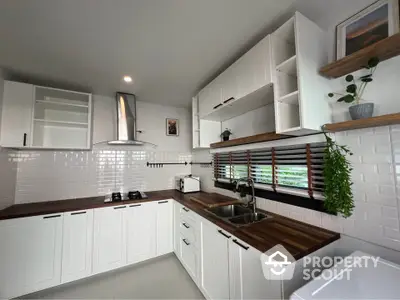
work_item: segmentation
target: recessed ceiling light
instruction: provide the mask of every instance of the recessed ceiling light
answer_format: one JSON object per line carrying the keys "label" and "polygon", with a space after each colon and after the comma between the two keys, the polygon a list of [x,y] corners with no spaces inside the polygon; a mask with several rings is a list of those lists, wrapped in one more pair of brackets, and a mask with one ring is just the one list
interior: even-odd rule
{"label": "recessed ceiling light", "polygon": [[132,77],[130,76],[124,76],[123,79],[126,83],[131,83],[132,81]]}

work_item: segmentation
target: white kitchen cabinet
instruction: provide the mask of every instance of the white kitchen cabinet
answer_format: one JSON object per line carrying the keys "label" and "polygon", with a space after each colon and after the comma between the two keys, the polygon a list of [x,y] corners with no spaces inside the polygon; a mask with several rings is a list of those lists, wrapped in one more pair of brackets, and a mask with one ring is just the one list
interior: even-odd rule
{"label": "white kitchen cabinet", "polygon": [[62,214],[49,215],[0,221],[0,238],[3,242],[0,245],[0,298],[12,298],[61,284],[61,278],[62,233],[63,219]]}
{"label": "white kitchen cabinet", "polygon": [[1,111],[2,111],[1,121],[0,144],[3,147],[20,148],[30,146],[31,142],[31,132],[32,120],[34,85],[9,81],[4,81],[4,94],[2,95],[3,99]]}
{"label": "white kitchen cabinet", "polygon": [[180,259],[181,257],[181,243],[180,228],[181,220],[180,216],[180,212],[183,207],[181,204],[176,201],[173,201],[173,222],[174,238],[173,236],[174,242],[174,252],[176,256]]}
{"label": "white kitchen cabinet", "polygon": [[199,105],[198,96],[192,98],[192,123],[193,149],[202,148],[210,148],[210,144],[215,143],[221,141],[221,136],[220,138],[221,130],[221,122],[212,121],[204,120],[200,119],[199,114]]}
{"label": "white kitchen cabinet", "polygon": [[158,256],[173,252],[173,199],[165,200],[156,202],[156,212],[157,212],[156,216],[157,248],[156,254]]}
{"label": "white kitchen cabinet", "polygon": [[156,233],[157,229],[156,227],[157,203],[151,202],[146,203],[129,204],[124,212],[125,223],[127,236],[126,235],[127,251],[127,263],[131,264],[143,261],[152,258],[156,256]]}
{"label": "white kitchen cabinet", "polygon": [[222,230],[218,227],[203,219],[201,223],[201,272],[200,287],[201,289],[208,299],[229,299],[230,286],[229,285],[229,258],[228,245],[231,235]]}
{"label": "white kitchen cabinet", "polygon": [[193,280],[197,283],[198,277],[198,264],[199,263],[198,256],[198,250],[196,249],[194,241],[188,238],[183,235],[180,236],[180,237],[181,259],[182,263]]}
{"label": "white kitchen cabinet", "polygon": [[121,205],[112,207],[100,208],[94,210],[94,233],[93,256],[93,272],[94,274],[103,272],[118,268],[126,265],[126,227],[124,223],[124,214],[127,207],[126,205]]}
{"label": "white kitchen cabinet", "polygon": [[[211,83],[202,90],[199,94],[200,120],[217,121],[221,122],[230,119],[274,102],[273,85],[274,75],[273,77],[271,57],[272,58],[270,35],[268,35],[256,45],[252,48],[221,74]],[[222,94],[218,97],[210,96],[210,91],[215,91],[217,83],[220,88],[218,91]],[[217,97],[220,101],[213,102],[208,99],[216,99]]]}
{"label": "white kitchen cabinet", "polygon": [[321,126],[327,123],[331,123],[331,109],[328,102],[325,98],[329,90],[329,81],[319,74],[319,69],[327,63],[328,59],[326,50],[324,46],[326,33],[314,23],[301,14],[296,12],[294,17],[285,23],[272,34],[273,65],[276,70],[276,78],[274,87],[275,99],[275,110],[276,132],[291,135],[304,135],[321,131]]}
{"label": "white kitchen cabinet", "polygon": [[64,283],[76,280],[90,276],[92,271],[92,260],[93,238],[93,210],[86,210],[82,211],[77,211],[64,213],[63,240],[62,263],[62,271],[61,282]]}
{"label": "white kitchen cabinet", "polygon": [[0,145],[4,147],[20,148],[49,149],[90,149],[91,145],[92,103],[91,94],[45,87],[31,85],[17,82],[5,81],[2,108],[2,119],[0,137]]}
{"label": "white kitchen cabinet", "polygon": [[218,77],[212,81],[212,82],[199,92],[199,113],[200,119],[209,114],[222,105],[222,86],[221,77]]}
{"label": "white kitchen cabinet", "polygon": [[232,237],[229,242],[229,267],[230,289],[230,299],[236,299],[240,300],[251,299],[281,299],[281,281],[276,281],[266,280],[263,274],[261,263],[261,253],[235,237]]}

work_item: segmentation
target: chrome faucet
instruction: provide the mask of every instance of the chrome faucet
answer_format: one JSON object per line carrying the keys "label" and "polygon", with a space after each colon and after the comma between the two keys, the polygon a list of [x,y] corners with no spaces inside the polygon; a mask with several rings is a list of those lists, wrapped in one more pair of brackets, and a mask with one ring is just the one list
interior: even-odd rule
{"label": "chrome faucet", "polygon": [[254,214],[256,213],[256,199],[255,194],[254,181],[253,179],[248,177],[243,177],[245,178],[241,178],[237,179],[236,186],[236,192],[239,188],[239,186],[241,182],[245,182],[246,183],[251,187],[252,191],[252,197],[250,201],[248,203],[249,206],[252,205],[252,209]]}

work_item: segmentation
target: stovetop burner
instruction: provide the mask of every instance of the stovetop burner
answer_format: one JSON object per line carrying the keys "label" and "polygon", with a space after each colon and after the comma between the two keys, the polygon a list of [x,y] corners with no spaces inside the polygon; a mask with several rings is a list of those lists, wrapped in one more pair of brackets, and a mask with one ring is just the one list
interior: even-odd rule
{"label": "stovetop burner", "polygon": [[119,192],[114,192],[112,193],[110,198],[105,199],[105,202],[119,202],[129,200],[137,200],[144,199],[148,198],[146,194],[144,192],[136,191],[131,191],[124,195],[123,193]]}

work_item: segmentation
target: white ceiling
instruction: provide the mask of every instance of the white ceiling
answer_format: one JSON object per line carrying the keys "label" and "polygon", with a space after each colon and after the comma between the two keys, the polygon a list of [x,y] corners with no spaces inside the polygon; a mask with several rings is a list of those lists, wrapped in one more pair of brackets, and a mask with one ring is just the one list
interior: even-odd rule
{"label": "white ceiling", "polygon": [[[51,83],[60,87],[87,90],[96,94],[113,95],[118,91],[135,93],[139,100],[178,106],[188,106],[192,96],[221,70],[256,42],[273,23],[274,19],[288,9],[295,0],[34,0],[0,0],[0,66],[12,75],[34,83]],[[134,85],[127,85],[122,82],[122,77],[126,74],[133,75]]]}

